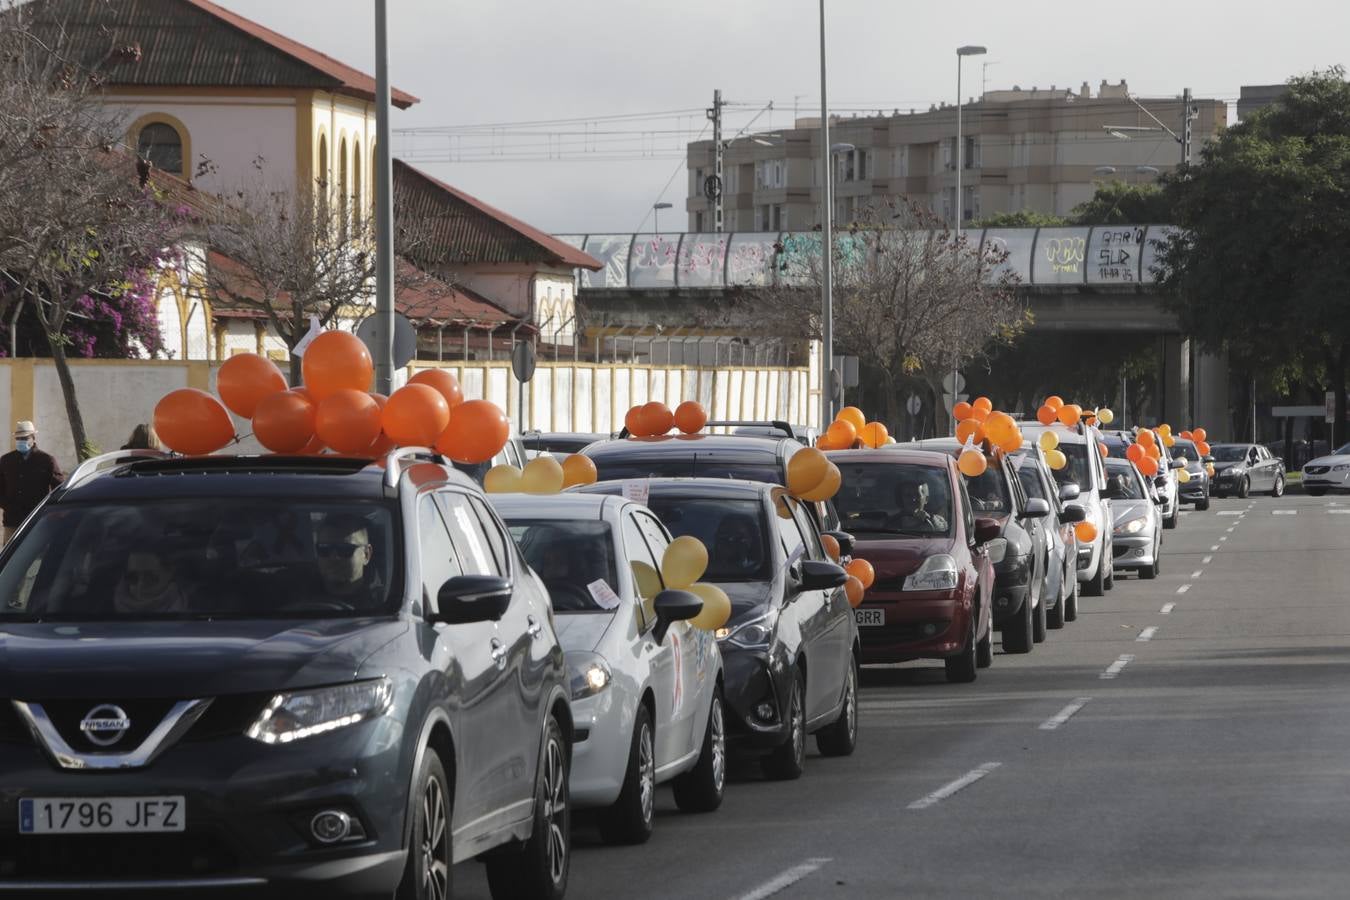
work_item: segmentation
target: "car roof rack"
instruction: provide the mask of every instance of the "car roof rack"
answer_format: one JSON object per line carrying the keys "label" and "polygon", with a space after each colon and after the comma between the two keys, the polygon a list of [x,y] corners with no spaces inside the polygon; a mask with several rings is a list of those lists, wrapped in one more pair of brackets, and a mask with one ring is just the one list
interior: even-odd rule
{"label": "car roof rack", "polygon": [[172,454],[160,450],[150,449],[132,449],[116,451],[98,455],[83,461],[67,479],[63,486],[66,489],[72,489],[102,473],[106,470],[120,465],[148,460],[163,460],[172,458]]}
{"label": "car roof rack", "polygon": [[797,436],[792,425],[785,420],[710,420],[704,425],[717,427],[738,426],[769,426],[781,431],[789,438],[796,439]]}
{"label": "car roof rack", "polygon": [[418,461],[429,462],[442,465],[446,464],[445,458],[438,452],[431,448],[411,446],[397,448],[389,452],[385,458],[385,487],[391,489],[396,487],[402,474],[402,464],[406,461]]}

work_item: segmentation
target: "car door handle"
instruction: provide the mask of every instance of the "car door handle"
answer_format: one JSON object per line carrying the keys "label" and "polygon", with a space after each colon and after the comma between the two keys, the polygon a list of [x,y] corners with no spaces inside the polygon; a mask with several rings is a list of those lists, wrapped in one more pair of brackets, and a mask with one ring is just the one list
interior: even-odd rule
{"label": "car door handle", "polygon": [[507,651],[506,647],[498,640],[494,639],[491,645],[491,657],[498,668],[505,668],[506,663]]}
{"label": "car door handle", "polygon": [[529,635],[533,638],[538,638],[542,635],[543,627],[533,616],[527,617],[528,626],[527,630]]}

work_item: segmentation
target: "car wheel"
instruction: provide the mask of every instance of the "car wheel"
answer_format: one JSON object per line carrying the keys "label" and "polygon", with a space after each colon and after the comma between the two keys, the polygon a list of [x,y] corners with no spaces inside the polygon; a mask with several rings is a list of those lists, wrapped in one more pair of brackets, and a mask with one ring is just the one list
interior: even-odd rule
{"label": "car wheel", "polygon": [[1237,499],[1247,499],[1250,493],[1250,479],[1245,477],[1238,488],[1237,495]]}
{"label": "car wheel", "polygon": [[717,686],[714,690],[710,706],[707,725],[698,762],[693,769],[677,777],[673,784],[674,799],[679,809],[687,813],[711,812],[719,808],[724,798],[726,771],[726,744],[725,715],[721,688]]}
{"label": "car wheel", "polygon": [[1159,573],[1159,567],[1157,561],[1156,554],[1155,559],[1151,565],[1139,568],[1137,571],[1140,578],[1146,580],[1150,580],[1156,578]]}
{"label": "car wheel", "polygon": [[1069,593],[1065,601],[1065,618],[1066,622],[1071,622],[1076,620],[1078,616],[1079,583],[1072,572],[1067,576],[1071,584]]}
{"label": "car wheel", "polygon": [[783,744],[761,759],[761,769],[767,777],[776,780],[795,780],[803,774],[805,761],[805,748],[806,736],[804,703],[805,689],[804,678],[799,669],[792,683],[787,705],[788,735]]}
{"label": "car wheel", "polygon": [[945,675],[948,683],[967,683],[975,681],[977,676],[977,643],[976,639],[977,625],[975,620],[972,616],[966,638],[961,648],[957,653],[944,659]]}
{"label": "car wheel", "polygon": [[570,868],[570,827],[569,782],[570,758],[561,727],[554,716],[550,715],[545,726],[544,746],[536,781],[533,824],[530,838],[522,845],[504,848],[487,856],[486,865],[490,892],[494,900],[562,900],[565,894]]}
{"label": "car wheel", "polygon": [[439,755],[427,747],[414,791],[410,797],[411,815],[413,822],[406,867],[397,892],[397,900],[447,900],[452,894],[452,872],[451,825],[453,805],[453,791]]}
{"label": "car wheel", "polygon": [[1210,497],[1208,493],[1195,502],[1195,507],[1197,511],[1208,511],[1210,507]]}
{"label": "car wheel", "polygon": [[1179,520],[1179,503],[1174,507],[1170,516],[1164,520],[1163,525],[1165,529],[1174,529],[1178,526]]}
{"label": "car wheel", "polygon": [[1277,475],[1277,477],[1271,492],[1271,496],[1277,498],[1283,496],[1285,488],[1285,479],[1283,475]]}
{"label": "car wheel", "polygon": [[[1105,591],[1113,590],[1115,583],[1114,562],[1112,560],[1105,576],[1103,587]],[[1105,565],[1108,558],[1105,547],[1103,550],[1103,565]]]}
{"label": "car wheel", "polygon": [[816,735],[817,748],[823,756],[840,757],[852,755],[856,747],[858,712],[857,706],[858,666],[856,658],[851,658],[844,688],[843,705],[835,722],[820,731]]}
{"label": "car wheel", "polygon": [[1045,604],[1044,590],[1042,586],[1039,601],[1033,609],[1033,620],[1032,635],[1034,643],[1043,643],[1047,636],[1047,612]]}
{"label": "car wheel", "polygon": [[614,804],[600,812],[598,823],[603,841],[612,844],[643,844],[651,837],[654,822],[655,762],[653,727],[650,714],[645,704],[639,704],[635,719],[627,767],[621,792]]}
{"label": "car wheel", "polygon": [[1096,571],[1091,579],[1083,585],[1082,593],[1088,596],[1096,597],[1103,596],[1106,590],[1105,579],[1105,573],[1106,563],[1104,552],[1099,559],[1099,563]]}
{"label": "car wheel", "polygon": [[1318,497],[1325,495],[1328,491],[1324,488],[1306,488],[1306,493],[1311,496]]}
{"label": "car wheel", "polygon": [[[976,664],[978,668],[989,668],[993,661],[993,629],[992,624],[986,629],[984,636],[976,642]],[[978,629],[979,611],[977,607],[975,618]]]}
{"label": "car wheel", "polygon": [[1065,592],[1061,584],[1061,595],[1058,599],[1053,609],[1047,610],[1046,615],[1046,623],[1048,628],[1056,630],[1062,629],[1066,623],[1065,613],[1066,599]]}
{"label": "car wheel", "polygon": [[1033,612],[1031,608],[1031,599],[1028,595],[1023,602],[1015,622],[1009,621],[1003,626],[1001,642],[1004,651],[1008,653],[1027,653],[1031,651],[1033,644]]}

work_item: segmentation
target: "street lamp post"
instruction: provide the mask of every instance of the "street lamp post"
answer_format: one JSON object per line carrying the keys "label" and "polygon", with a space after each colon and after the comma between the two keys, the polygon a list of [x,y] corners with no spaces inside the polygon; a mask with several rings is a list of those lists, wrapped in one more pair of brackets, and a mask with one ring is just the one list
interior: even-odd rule
{"label": "street lamp post", "polygon": [[823,277],[822,286],[821,416],[819,426],[823,430],[833,418],[833,399],[831,391],[833,382],[832,262],[832,166],[827,95],[825,27],[825,0],[819,0],[821,107],[821,162],[823,173],[821,184]]}
{"label": "street lamp post", "polygon": [[961,237],[964,217],[963,212],[962,181],[964,162],[963,122],[962,118],[963,104],[961,81],[963,57],[987,54],[985,46],[967,45],[957,48],[958,64],[957,87],[958,98],[957,109],[957,122],[956,187],[955,209],[956,219],[956,233],[958,238]]}
{"label": "street lamp post", "polygon": [[655,217],[655,233],[659,235],[660,234],[659,223],[659,212],[663,209],[672,209],[672,204],[668,202],[658,202],[653,205],[653,209]]}
{"label": "street lamp post", "polygon": [[390,123],[391,87],[388,74],[387,8],[385,0],[375,0],[376,76],[376,129],[377,143],[374,178],[376,225],[376,279],[374,353],[376,390],[387,395],[392,392],[394,375],[393,350],[394,315],[393,290],[393,215]]}

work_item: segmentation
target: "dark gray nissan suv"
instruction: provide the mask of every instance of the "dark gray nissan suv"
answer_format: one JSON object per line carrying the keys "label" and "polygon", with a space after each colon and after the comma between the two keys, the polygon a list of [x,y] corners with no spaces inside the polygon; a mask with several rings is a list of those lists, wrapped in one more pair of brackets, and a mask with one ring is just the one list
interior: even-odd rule
{"label": "dark gray nissan suv", "polygon": [[569,870],[568,770],[571,725],[563,662],[546,593],[474,483],[430,453],[404,450],[381,460],[268,457],[168,458],[149,453],[109,455],[86,463],[29,518],[0,559],[0,892],[117,891],[210,895],[212,887],[286,896],[447,897],[454,862],[483,855],[494,897],[562,897]]}

